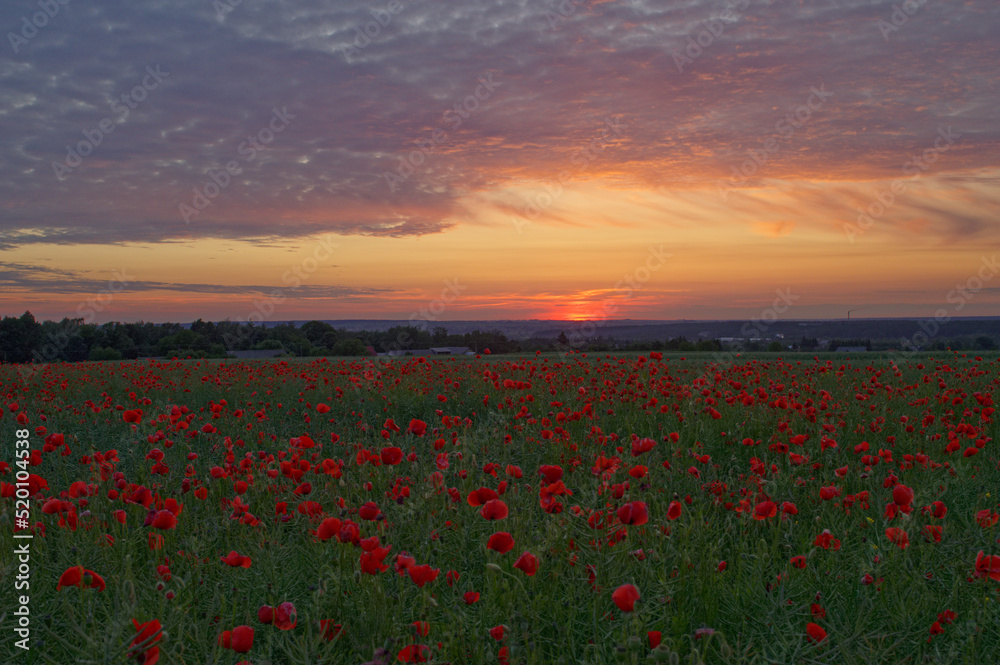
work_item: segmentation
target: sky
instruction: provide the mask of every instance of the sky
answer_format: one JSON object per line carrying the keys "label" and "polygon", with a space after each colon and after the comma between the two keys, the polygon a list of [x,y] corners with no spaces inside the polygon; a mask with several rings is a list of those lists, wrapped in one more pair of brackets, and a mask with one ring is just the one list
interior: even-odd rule
{"label": "sky", "polygon": [[137,321],[357,319],[731,319],[775,314],[786,319],[1000,315],[1000,86],[1000,5],[993,0],[775,0],[479,0],[473,2],[319,0],[3,0],[0,11],[0,313],[54,320]]}

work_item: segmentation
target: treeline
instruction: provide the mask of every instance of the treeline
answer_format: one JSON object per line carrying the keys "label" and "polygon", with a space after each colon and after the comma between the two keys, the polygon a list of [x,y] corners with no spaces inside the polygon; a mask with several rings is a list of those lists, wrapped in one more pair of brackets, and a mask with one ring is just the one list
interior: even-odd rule
{"label": "treeline", "polygon": [[141,357],[216,358],[232,357],[234,351],[274,350],[288,356],[358,356],[442,346],[463,346],[478,351],[488,348],[494,353],[506,353],[524,350],[521,345],[497,331],[450,334],[441,326],[432,330],[418,326],[395,327],[386,331],[367,331],[349,332],[319,321],[311,321],[300,326],[289,323],[267,326],[232,321],[206,322],[200,319],[186,327],[176,323],[124,323],[88,324],[82,319],[64,318],[61,322],[37,321],[29,311],[18,317],[5,316],[0,322],[0,361],[11,363],[42,362],[65,362],[133,359]]}
{"label": "treeline", "polygon": [[[573,332],[554,338],[511,339],[499,331],[477,331],[453,335],[443,326],[397,326],[385,331],[346,331],[320,321],[310,321],[300,326],[290,323],[266,326],[234,321],[206,322],[200,319],[186,327],[176,323],[155,324],[146,322],[93,324],[84,323],[84,319],[38,322],[29,311],[19,317],[5,316],[0,322],[0,361],[11,363],[92,361],[132,359],[141,357],[220,358],[232,357],[235,351],[272,350],[287,356],[357,356],[440,347],[466,347],[479,354],[488,348],[491,353],[532,353],[536,351],[629,352],[664,351],[697,352],[741,351],[833,351],[842,346],[862,347],[870,351],[900,349],[898,340],[834,339],[825,344],[814,338],[803,337],[799,340],[746,340],[733,344],[724,344],[716,339],[688,340],[683,336],[665,340],[623,341],[608,337],[582,337]],[[925,346],[925,350],[992,350],[998,346],[991,336],[981,335],[976,337],[933,338]]]}

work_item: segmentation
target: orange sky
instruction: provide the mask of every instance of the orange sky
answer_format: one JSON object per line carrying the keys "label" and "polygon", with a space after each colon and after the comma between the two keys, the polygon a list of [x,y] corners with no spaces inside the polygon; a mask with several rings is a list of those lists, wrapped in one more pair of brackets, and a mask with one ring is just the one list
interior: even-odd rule
{"label": "orange sky", "polygon": [[[354,52],[355,27],[366,22],[366,4],[351,1],[289,14],[268,3],[220,16],[194,3],[188,16],[116,1],[87,12],[68,5],[64,16],[15,54],[0,54],[0,116],[7,127],[0,170],[0,301],[4,315],[30,310],[40,319],[173,321],[243,319],[256,311],[271,320],[299,319],[742,318],[759,315],[781,292],[795,294],[784,318],[930,316],[943,307],[952,315],[1000,315],[1000,279],[993,280],[1000,192],[996,72],[1000,15],[988,1],[926,5],[904,26],[883,34],[892,3],[865,5],[835,0],[826,7],[746,5],[689,63],[677,55],[732,2],[701,2],[685,7],[648,7],[643,3],[586,3],[553,23],[543,7],[407,5],[369,44]],[[108,16],[149,37],[142,45],[120,37],[94,41]],[[72,149],[90,153],[68,169]],[[6,25],[17,11],[5,5],[0,14]],[[149,78],[154,62],[168,75]],[[953,292],[964,285],[961,309]]]}

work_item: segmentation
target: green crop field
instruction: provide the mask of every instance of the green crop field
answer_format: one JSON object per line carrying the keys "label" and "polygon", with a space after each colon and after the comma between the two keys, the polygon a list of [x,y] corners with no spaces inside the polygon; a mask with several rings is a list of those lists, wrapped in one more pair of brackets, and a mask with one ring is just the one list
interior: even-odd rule
{"label": "green crop field", "polygon": [[721,360],[708,354],[590,354],[260,362],[146,361],[0,367],[3,397],[0,519],[0,662],[109,664],[519,663],[1000,663],[1000,473],[995,402],[1000,385],[999,357],[944,353],[900,358],[757,354]]}

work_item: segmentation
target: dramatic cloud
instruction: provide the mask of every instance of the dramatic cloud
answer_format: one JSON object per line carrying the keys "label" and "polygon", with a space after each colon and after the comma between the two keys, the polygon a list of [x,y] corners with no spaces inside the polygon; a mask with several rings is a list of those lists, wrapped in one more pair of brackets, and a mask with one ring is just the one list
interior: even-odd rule
{"label": "dramatic cloud", "polygon": [[[995,214],[1000,196],[1000,92],[995,84],[1000,52],[1000,7],[990,0],[960,2],[839,0],[795,4],[766,0],[711,0],[687,2],[556,0],[444,3],[425,0],[303,0],[288,4],[277,0],[69,1],[6,0],[0,7],[0,204],[0,247],[166,245],[208,240],[255,244],[331,233],[346,237],[412,239],[500,225],[513,233],[527,223],[566,229],[627,227],[636,218],[682,236],[692,229],[729,235],[732,228],[776,243],[809,236],[814,243],[993,244],[1000,240]],[[66,277],[38,272],[29,279],[8,264],[4,278],[45,291]],[[191,292],[214,293],[207,284],[183,284]],[[173,288],[166,282],[145,280],[146,289]],[[904,183],[887,201],[894,180]]]}

